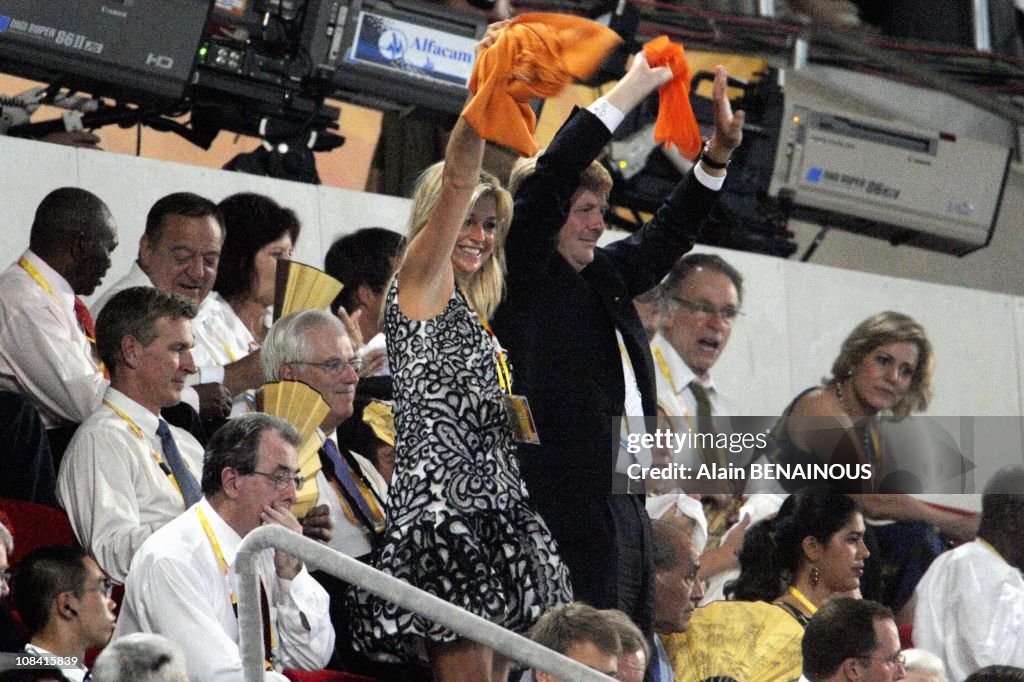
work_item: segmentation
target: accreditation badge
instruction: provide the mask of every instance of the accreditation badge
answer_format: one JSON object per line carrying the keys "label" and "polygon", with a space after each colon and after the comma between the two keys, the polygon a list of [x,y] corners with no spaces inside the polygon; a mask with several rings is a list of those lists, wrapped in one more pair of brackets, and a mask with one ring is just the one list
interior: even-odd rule
{"label": "accreditation badge", "polygon": [[527,398],[522,395],[504,394],[503,399],[515,440],[520,443],[539,445],[540,441],[538,433]]}

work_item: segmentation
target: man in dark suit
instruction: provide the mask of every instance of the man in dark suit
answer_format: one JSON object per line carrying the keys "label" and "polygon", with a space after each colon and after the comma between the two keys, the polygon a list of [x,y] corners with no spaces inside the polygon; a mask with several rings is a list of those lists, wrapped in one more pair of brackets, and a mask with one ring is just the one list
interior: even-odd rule
{"label": "man in dark suit", "polygon": [[522,445],[518,453],[529,494],[559,543],[559,550],[570,571],[576,598],[599,608],[619,608],[652,637],[653,597],[649,524],[640,495],[612,495],[614,460],[620,450],[616,435],[624,415],[656,415],[656,392],[653,365],[646,337],[631,299],[657,284],[683,252],[689,250],[716,197],[729,157],[741,140],[742,112],[733,113],[726,97],[725,71],[719,66],[715,81],[715,131],[694,171],[689,172],[651,221],[634,235],[599,249],[611,179],[594,161],[624,115],[670,77],[665,68],[652,69],[639,54],[627,74],[610,92],[583,111],[575,111],[540,158],[521,160],[513,171],[509,186],[515,197],[515,216],[507,239],[508,287],[506,298],[492,322],[497,336],[508,351],[513,371],[513,392],[528,397],[541,445]]}

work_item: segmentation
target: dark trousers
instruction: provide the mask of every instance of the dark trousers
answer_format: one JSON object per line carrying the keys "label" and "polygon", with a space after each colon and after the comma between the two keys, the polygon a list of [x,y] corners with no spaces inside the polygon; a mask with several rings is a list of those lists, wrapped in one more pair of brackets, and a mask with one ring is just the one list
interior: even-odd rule
{"label": "dark trousers", "polygon": [[3,474],[0,478],[0,497],[28,501],[59,508],[55,493],[55,462],[51,452],[50,442],[36,407],[29,399],[18,393],[2,391],[0,395],[0,452],[5,453],[3,461]]}

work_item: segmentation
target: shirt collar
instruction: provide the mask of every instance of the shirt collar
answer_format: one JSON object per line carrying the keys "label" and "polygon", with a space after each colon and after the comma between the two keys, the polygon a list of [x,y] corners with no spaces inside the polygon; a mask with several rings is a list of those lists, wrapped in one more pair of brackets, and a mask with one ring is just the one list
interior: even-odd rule
{"label": "shirt collar", "polygon": [[229,567],[233,566],[242,539],[234,529],[230,527],[227,523],[216,511],[204,496],[197,504],[202,508],[220,548],[225,561]]}
{"label": "shirt collar", "polygon": [[46,282],[50,285],[61,304],[73,313],[74,307],[75,293],[67,280],[36,254],[30,250],[26,250],[23,256],[39,273]]}
{"label": "shirt collar", "polygon": [[143,433],[155,438],[160,419],[146,408],[110,385],[106,390],[104,399],[128,416]]}

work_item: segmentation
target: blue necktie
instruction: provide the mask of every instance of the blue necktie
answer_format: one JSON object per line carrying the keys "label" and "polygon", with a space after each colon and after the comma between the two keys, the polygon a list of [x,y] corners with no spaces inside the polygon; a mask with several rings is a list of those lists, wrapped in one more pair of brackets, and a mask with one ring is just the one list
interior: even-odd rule
{"label": "blue necktie", "polygon": [[330,438],[326,438],[322,448],[333,466],[335,476],[342,487],[351,499],[358,507],[361,514],[376,530],[383,525],[383,519],[371,509],[370,505],[355,478],[355,474],[349,464],[341,455],[336,445]]}
{"label": "blue necktie", "polygon": [[160,418],[157,430],[157,435],[160,440],[164,458],[172,473],[184,498],[186,507],[190,507],[201,498],[201,490],[196,480],[185,464],[172,436],[168,424]]}

